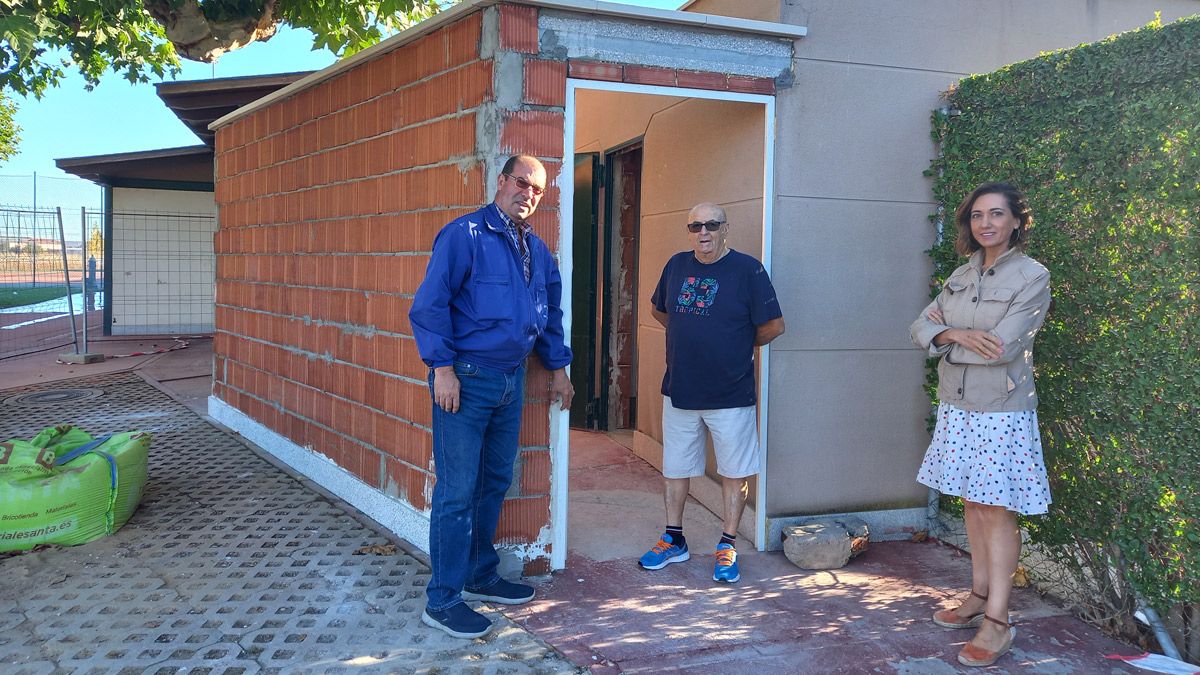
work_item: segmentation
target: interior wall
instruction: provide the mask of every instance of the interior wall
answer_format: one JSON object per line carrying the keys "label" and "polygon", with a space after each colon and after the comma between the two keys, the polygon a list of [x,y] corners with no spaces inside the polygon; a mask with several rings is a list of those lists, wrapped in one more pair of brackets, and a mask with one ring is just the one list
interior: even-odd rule
{"label": "interior wall", "polygon": [[582,89],[576,91],[575,153],[594,152],[603,153],[644,135],[654,117],[662,111],[688,100],[684,97],[677,97]]}
{"label": "interior wall", "polygon": [[215,199],[213,192],[133,188],[113,188],[112,199],[113,214],[111,328],[112,335],[213,332],[215,267],[213,236],[217,228]]}

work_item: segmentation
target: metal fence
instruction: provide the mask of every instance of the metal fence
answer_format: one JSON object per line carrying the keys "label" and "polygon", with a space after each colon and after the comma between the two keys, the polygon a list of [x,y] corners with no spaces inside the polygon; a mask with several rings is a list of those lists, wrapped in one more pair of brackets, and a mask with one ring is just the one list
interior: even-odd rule
{"label": "metal fence", "polygon": [[81,211],[71,214],[56,210],[0,207],[0,359],[77,344],[86,319],[88,333],[99,335],[103,329],[105,304],[104,227],[90,227],[88,218]]}
{"label": "metal fence", "polygon": [[216,228],[216,219],[213,213],[194,213],[115,210],[111,212],[85,211],[89,229],[103,224],[106,218],[110,219],[111,244],[108,263],[110,272],[105,289],[111,296],[106,319],[108,332],[112,335],[168,335],[210,333],[213,329],[215,270],[213,239]]}

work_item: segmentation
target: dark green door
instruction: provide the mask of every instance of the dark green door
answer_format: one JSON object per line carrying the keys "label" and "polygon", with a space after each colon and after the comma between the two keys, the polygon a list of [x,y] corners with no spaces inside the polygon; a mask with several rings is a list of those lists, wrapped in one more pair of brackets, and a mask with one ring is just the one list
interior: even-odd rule
{"label": "dark green door", "polygon": [[600,175],[599,155],[595,153],[575,154],[572,255],[573,271],[571,303],[572,313],[571,346],[574,356],[571,368],[571,379],[576,393],[570,411],[570,426],[582,428],[598,428],[599,390],[597,367],[601,361],[598,350],[597,325],[600,279],[598,275],[599,241],[597,210],[600,192],[598,182]]}

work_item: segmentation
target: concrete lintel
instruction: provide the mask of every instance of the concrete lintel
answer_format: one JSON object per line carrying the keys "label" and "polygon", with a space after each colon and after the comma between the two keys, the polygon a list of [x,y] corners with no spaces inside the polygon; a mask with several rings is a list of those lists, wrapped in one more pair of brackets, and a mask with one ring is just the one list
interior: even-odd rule
{"label": "concrete lintel", "polygon": [[726,31],[746,32],[792,40],[807,36],[807,28],[803,26],[686,11],[635,6],[624,2],[612,2],[601,0],[521,0],[523,3],[548,8],[627,18],[643,21],[652,21],[690,26],[701,26]]}
{"label": "concrete lintel", "polygon": [[783,517],[768,517],[767,527],[768,533],[766,550],[782,550],[782,532],[784,528],[795,525],[801,525],[814,521],[851,516],[857,517],[867,523],[871,541],[893,541],[910,539],[913,533],[927,529],[929,525],[926,507],[913,508]]}
{"label": "concrete lintel", "polygon": [[557,58],[582,59],[770,78],[774,79],[791,71],[793,53],[793,44],[775,37],[723,31],[702,27],[648,22],[643,20],[590,16],[560,11],[544,10],[539,14],[539,42]]}

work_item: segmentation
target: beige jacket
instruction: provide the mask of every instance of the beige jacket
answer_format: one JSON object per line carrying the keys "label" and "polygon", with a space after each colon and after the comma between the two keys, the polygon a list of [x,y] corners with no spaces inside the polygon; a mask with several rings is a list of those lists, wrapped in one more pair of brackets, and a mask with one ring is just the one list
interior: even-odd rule
{"label": "beige jacket", "polygon": [[[947,280],[941,292],[921,313],[910,329],[913,342],[934,357],[940,357],[938,399],[963,410],[986,412],[1033,411],[1038,402],[1033,375],[1033,344],[1035,335],[1043,323],[1050,304],[1049,272],[1043,265],[1012,248],[1000,256],[992,268],[984,272],[982,268],[983,251],[976,251],[967,263],[956,269]],[[986,330],[1002,340],[1003,354],[995,360],[988,360],[957,344],[935,345],[932,340],[950,327]],[[941,310],[945,324],[932,323],[926,316],[934,307]]]}

